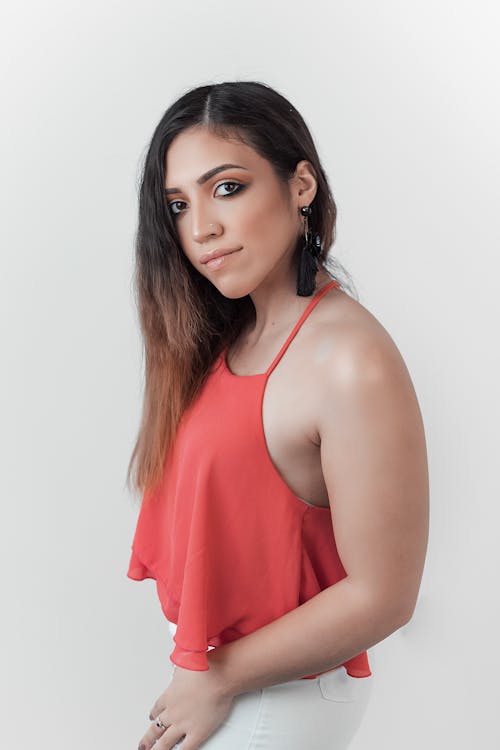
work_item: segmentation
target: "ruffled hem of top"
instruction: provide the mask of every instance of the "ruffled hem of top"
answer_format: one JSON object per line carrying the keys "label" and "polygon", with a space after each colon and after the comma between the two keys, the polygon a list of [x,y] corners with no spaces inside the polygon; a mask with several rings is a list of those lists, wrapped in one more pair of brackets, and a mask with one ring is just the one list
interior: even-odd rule
{"label": "ruffled hem of top", "polygon": [[[172,663],[182,668],[197,671],[209,671],[209,664],[206,652],[223,644],[218,634],[207,639],[206,650],[192,650],[188,649],[177,642],[177,633],[173,637],[175,646],[169,657]],[[157,588],[163,612],[168,621],[172,622],[167,614],[171,608],[171,601],[166,599],[165,585],[160,577],[138,557],[136,552],[132,547],[132,553],[127,574],[130,579],[140,581],[148,578],[156,580],[161,585]],[[367,652],[365,651],[353,657],[341,665],[345,668],[349,676],[358,678],[367,677],[372,675],[369,665]],[[324,672],[319,672],[300,679],[314,679]],[[238,636],[235,630],[235,638]]]}
{"label": "ruffled hem of top", "polygon": [[133,580],[140,581],[150,578],[156,580],[156,576],[139,558],[133,549],[127,573],[127,576]]}
{"label": "ruffled hem of top", "polygon": [[207,671],[209,667],[206,651],[194,651],[183,648],[177,644],[170,655],[170,659],[174,664],[183,668],[198,671]]}

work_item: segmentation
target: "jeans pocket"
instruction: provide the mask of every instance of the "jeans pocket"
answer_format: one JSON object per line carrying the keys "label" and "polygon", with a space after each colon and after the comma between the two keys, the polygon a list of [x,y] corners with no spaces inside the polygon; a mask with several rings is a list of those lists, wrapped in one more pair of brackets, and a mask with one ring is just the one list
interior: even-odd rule
{"label": "jeans pocket", "polygon": [[356,701],[358,696],[358,684],[361,678],[356,678],[349,676],[344,667],[339,667],[322,674],[317,677],[318,684],[322,698],[329,701],[346,703]]}

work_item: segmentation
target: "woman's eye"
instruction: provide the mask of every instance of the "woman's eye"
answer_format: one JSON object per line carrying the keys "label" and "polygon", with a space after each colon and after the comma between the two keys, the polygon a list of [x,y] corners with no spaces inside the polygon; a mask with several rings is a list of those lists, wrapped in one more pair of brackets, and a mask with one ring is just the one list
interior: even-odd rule
{"label": "woman's eye", "polygon": [[[219,188],[227,186],[235,186],[235,189],[232,189],[231,192],[221,194],[220,197],[229,197],[236,194],[242,191],[245,186],[241,184],[234,181],[226,181],[219,184],[216,189],[216,193]],[[183,210],[176,210],[173,208],[179,204],[183,204],[186,202],[179,200],[170,202],[169,206],[171,213],[175,216],[179,215]]]}
{"label": "woman's eye", "polygon": [[231,195],[236,193],[240,191],[243,187],[241,184],[233,181],[228,181],[221,183],[217,188],[225,186],[229,185],[230,186],[236,186],[237,189],[230,192],[229,194],[227,193],[224,195]]}
{"label": "woman's eye", "polygon": [[171,212],[174,216],[179,214],[181,212],[179,211],[174,211],[173,208],[176,204],[183,203],[183,201],[177,200],[178,201],[173,201],[173,202],[169,204],[169,209],[170,207]]}

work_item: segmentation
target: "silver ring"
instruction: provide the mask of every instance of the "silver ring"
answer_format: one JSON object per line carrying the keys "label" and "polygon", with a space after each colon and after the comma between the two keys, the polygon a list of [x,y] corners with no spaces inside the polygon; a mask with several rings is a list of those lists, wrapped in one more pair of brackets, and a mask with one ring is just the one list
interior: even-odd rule
{"label": "silver ring", "polygon": [[167,726],[163,724],[162,720],[158,717],[155,722],[156,726],[159,728],[167,729]]}

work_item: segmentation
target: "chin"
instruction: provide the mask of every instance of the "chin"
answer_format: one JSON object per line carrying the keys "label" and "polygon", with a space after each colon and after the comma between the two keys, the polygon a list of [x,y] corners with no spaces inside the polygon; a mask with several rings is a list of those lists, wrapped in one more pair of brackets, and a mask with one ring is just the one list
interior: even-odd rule
{"label": "chin", "polygon": [[216,280],[219,283],[215,283],[213,279],[208,279],[220,293],[222,295],[228,299],[240,299],[250,294],[254,290],[255,286],[240,279],[232,279],[228,278]]}
{"label": "chin", "polygon": [[222,295],[228,299],[240,299],[250,294],[252,290],[251,288],[247,288],[240,285],[231,285],[223,285],[217,286],[217,288],[221,295]]}

